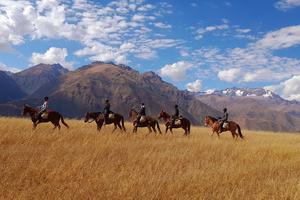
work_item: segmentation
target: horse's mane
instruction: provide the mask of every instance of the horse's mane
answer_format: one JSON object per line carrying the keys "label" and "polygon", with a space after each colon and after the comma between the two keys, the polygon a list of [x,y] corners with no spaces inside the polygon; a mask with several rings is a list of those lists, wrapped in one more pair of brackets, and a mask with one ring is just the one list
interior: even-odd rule
{"label": "horse's mane", "polygon": [[211,116],[205,116],[207,117],[214,121],[218,121],[218,119]]}

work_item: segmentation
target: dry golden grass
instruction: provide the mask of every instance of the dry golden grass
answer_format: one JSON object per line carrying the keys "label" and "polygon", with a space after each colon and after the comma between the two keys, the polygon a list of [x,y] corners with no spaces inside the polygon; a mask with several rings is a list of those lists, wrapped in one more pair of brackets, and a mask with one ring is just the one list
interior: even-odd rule
{"label": "dry golden grass", "polygon": [[[32,131],[30,119],[0,118],[0,199],[7,199],[209,199],[300,199],[300,135],[286,134],[257,133],[244,130],[245,140],[233,141],[229,133],[224,134],[219,141],[216,136],[212,138],[208,135],[211,129],[193,127],[191,137],[184,137],[181,130],[177,130],[174,135],[146,135],[147,129],[139,129],[138,134],[111,133],[111,127],[105,127],[101,133],[96,132],[95,124],[85,124],[81,121],[67,120],[71,128],[53,131],[51,124],[44,124],[39,126],[36,131]],[[127,123],[127,128],[131,130],[131,125]]]}

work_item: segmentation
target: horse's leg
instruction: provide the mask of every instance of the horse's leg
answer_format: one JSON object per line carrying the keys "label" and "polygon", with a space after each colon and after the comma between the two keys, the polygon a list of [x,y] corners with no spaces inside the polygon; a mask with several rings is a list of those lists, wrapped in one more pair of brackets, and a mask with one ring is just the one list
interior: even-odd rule
{"label": "horse's leg", "polygon": [[234,140],[236,136],[236,132],[232,130],[230,130],[233,138]]}
{"label": "horse's leg", "polygon": [[148,134],[150,134],[152,132],[151,127],[149,124],[148,126],[147,126],[149,131]]}
{"label": "horse's leg", "polygon": [[167,125],[166,126],[165,134],[167,134],[168,129],[169,129]]}
{"label": "horse's leg", "polygon": [[121,122],[117,123],[116,124],[121,131],[123,132],[123,129],[120,123]]}
{"label": "horse's leg", "polygon": [[117,126],[115,122],[114,124],[114,128],[112,132],[113,133],[117,128]]}
{"label": "horse's leg", "polygon": [[157,132],[155,126],[155,125],[156,124],[152,125],[152,129],[153,129],[156,135]]}

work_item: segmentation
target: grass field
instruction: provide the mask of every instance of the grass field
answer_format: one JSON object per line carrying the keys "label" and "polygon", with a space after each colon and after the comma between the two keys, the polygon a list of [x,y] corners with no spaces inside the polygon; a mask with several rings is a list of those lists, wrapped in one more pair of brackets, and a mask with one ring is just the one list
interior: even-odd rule
{"label": "grass field", "polygon": [[[71,120],[65,120],[70,126],[69,130],[63,127],[61,131],[52,131],[52,124],[41,124],[36,131],[32,131],[32,125],[28,119],[0,118],[0,199],[163,199],[240,199],[244,200],[275,199],[300,199],[300,135],[288,134],[261,133],[244,130],[245,140],[234,141],[229,133],[222,134],[220,139],[209,136],[210,129],[198,127],[193,127],[190,137],[184,137],[181,130],[176,130],[174,135],[163,135],[146,134],[148,129],[139,129],[138,134],[124,133],[111,133],[112,127],[106,126],[100,134],[96,130],[95,124],[86,124],[81,121]],[[131,124],[126,124],[127,129],[132,130]]]}

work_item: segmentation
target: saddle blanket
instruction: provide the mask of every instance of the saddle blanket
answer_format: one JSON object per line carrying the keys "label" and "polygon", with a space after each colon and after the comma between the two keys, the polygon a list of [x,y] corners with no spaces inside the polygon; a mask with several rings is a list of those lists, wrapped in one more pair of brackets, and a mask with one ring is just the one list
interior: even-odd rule
{"label": "saddle blanket", "polygon": [[223,128],[227,128],[229,124],[228,122],[224,122],[223,124]]}
{"label": "saddle blanket", "polygon": [[176,119],[174,123],[176,125],[181,125],[181,120],[180,119]]}
{"label": "saddle blanket", "polygon": [[49,114],[49,112],[44,112],[43,114],[42,112],[41,118],[43,119],[47,119]]}
{"label": "saddle blanket", "polygon": [[146,121],[146,116],[141,116],[140,121],[142,123]]}
{"label": "saddle blanket", "polygon": [[115,115],[116,114],[111,114],[113,113],[109,114],[109,119],[114,119]]}

